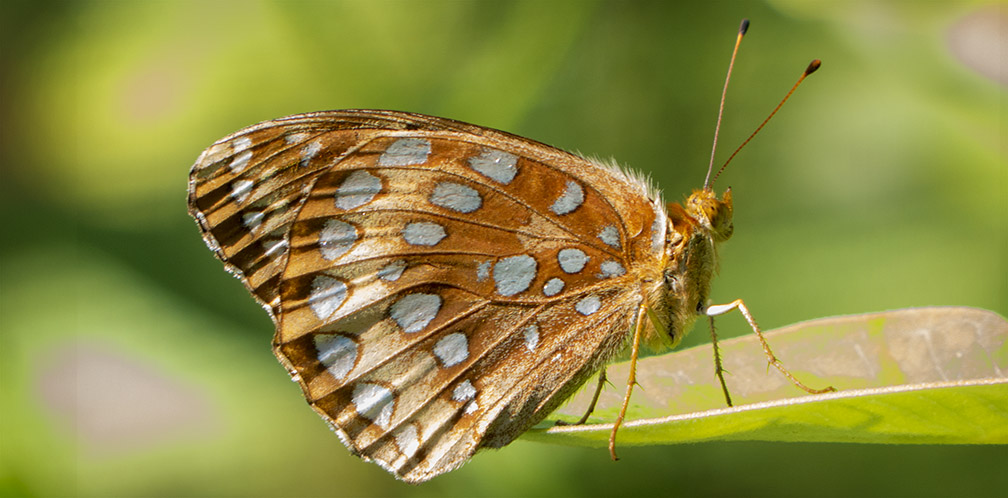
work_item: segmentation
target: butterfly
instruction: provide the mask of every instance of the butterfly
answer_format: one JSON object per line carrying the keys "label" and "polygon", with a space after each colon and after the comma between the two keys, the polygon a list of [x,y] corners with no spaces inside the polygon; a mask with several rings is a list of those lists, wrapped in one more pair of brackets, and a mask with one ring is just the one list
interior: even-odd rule
{"label": "butterfly", "polygon": [[[758,328],[741,300],[715,307],[707,304],[719,244],[733,235],[731,190],[719,197],[708,185],[696,190],[682,203],[668,203],[640,174],[508,133],[448,119],[404,112],[372,110],[345,110],[294,115],[253,125],[221,139],[204,151],[190,170],[188,206],[210,248],[263,306],[275,324],[274,353],[300,387],[309,403],[352,452],[408,482],[422,482],[461,466],[482,448],[501,448],[546,417],[597,372],[602,389],[606,362],[629,347],[635,362],[641,344],[659,351],[675,347],[697,318],[739,309],[758,334]],[[609,444],[614,458],[615,430],[622,421],[634,382],[632,377]]]}

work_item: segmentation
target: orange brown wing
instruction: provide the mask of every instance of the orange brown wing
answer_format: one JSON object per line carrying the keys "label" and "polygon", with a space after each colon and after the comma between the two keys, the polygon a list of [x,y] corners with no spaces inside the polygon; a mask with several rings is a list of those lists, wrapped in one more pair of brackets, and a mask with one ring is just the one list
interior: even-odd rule
{"label": "orange brown wing", "polygon": [[641,182],[617,170],[515,135],[438,118],[380,111],[341,111],[294,116],[257,125],[223,139],[203,153],[192,171],[189,204],[210,246],[270,312],[277,326],[273,349],[303,389],[307,399],[352,451],[408,481],[419,482],[462,465],[481,447],[501,447],[541,420],[623,346],[642,300],[641,280],[660,264],[667,221],[661,200]]}

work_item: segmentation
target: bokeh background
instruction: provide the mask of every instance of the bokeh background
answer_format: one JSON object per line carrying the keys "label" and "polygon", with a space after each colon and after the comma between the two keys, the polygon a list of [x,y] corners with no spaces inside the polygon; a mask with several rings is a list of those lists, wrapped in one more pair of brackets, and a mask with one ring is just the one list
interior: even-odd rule
{"label": "bokeh background", "polygon": [[[824,63],[771,124],[732,164],[717,187],[734,187],[736,234],[724,247],[714,301],[743,297],[766,329],[815,317],[927,305],[970,305],[1006,313],[1006,100],[1008,39],[1005,4],[986,2],[769,1],[765,2],[363,1],[325,2],[164,1],[6,2],[0,3],[0,105],[2,245],[0,255],[0,494],[31,496],[314,496],[867,495],[1003,496],[1008,487],[1008,450],[1000,447],[722,443],[623,449],[617,464],[604,451],[520,442],[479,456],[466,467],[418,487],[397,482],[378,467],[353,458],[307,406],[269,350],[272,326],[264,313],[206,249],[184,205],[188,170],[200,151],[221,136],[256,122],[298,112],[344,108],[386,108],[428,113],[495,127],[588,154],[613,158],[650,174],[673,201],[702,183],[725,68],[740,18],[753,20],[736,68],[721,136],[721,161],[764,118],[813,57]],[[748,332],[740,317],[720,321],[725,336]],[[686,345],[704,342],[707,334],[695,332]]]}

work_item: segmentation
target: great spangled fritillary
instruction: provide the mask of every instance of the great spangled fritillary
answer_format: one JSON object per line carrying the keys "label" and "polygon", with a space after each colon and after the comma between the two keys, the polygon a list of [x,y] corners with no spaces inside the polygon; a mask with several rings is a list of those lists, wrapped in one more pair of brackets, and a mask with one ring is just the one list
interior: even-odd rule
{"label": "great spangled fritillary", "polygon": [[756,329],[742,302],[708,308],[708,288],[715,268],[716,245],[733,235],[731,192],[719,199],[709,186],[693,192],[683,204],[663,202],[659,193],[637,174],[504,132],[421,114],[371,110],[347,110],[297,115],[260,123],[221,139],[201,154],[190,172],[189,207],[208,245],[269,313],[276,326],[273,351],[301,387],[310,405],[325,419],[353,453],[377,463],[405,481],[420,482],[461,466],[479,449],[502,447],[543,419],[622,349],[644,343],[659,351],[673,347],[701,314],[715,315],[738,307]]}

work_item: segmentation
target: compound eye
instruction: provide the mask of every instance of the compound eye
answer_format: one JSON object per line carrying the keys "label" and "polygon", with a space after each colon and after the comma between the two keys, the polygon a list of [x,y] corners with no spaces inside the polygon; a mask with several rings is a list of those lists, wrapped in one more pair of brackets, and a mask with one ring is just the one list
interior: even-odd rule
{"label": "compound eye", "polygon": [[698,314],[704,314],[706,309],[705,305],[706,299],[702,298],[700,299],[699,299],[696,306],[696,310]]}

